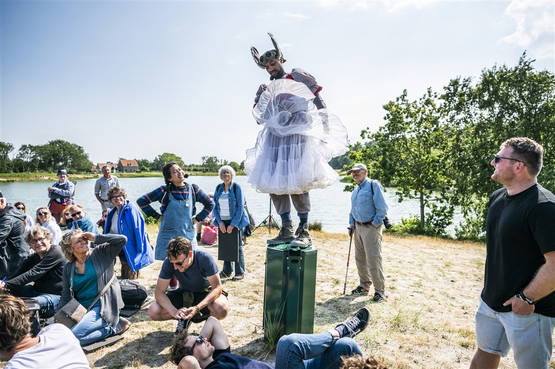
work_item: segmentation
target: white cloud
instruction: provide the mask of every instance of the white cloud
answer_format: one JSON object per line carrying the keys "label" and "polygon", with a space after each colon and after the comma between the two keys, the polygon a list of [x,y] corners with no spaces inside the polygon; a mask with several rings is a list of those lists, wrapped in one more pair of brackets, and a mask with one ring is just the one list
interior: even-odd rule
{"label": "white cloud", "polygon": [[338,7],[347,8],[352,10],[367,9],[373,6],[383,6],[387,11],[392,12],[399,11],[399,10],[412,7],[418,9],[426,7],[444,0],[318,0],[319,4],[324,7]]}
{"label": "white cloud", "polygon": [[283,14],[285,17],[297,20],[305,20],[310,19],[310,16],[304,15],[306,14],[298,13],[287,12]]}
{"label": "white cloud", "polygon": [[503,38],[502,41],[532,50],[537,58],[555,58],[555,51],[554,47],[555,39],[555,3],[551,0],[512,0],[504,12],[516,21],[516,30],[511,34]]}

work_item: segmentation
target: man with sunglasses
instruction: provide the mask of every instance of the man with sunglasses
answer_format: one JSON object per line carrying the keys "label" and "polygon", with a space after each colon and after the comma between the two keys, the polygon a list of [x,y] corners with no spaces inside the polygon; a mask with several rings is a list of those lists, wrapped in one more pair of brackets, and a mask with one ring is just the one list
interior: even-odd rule
{"label": "man with sunglasses", "polygon": [[[281,337],[277,343],[275,368],[305,369],[339,369],[343,357],[363,354],[358,345],[352,338],[366,328],[370,315],[368,309],[362,308],[352,317],[327,332],[316,334],[292,334]],[[258,369],[274,369],[269,364],[230,353],[229,341],[220,322],[210,317],[198,335],[183,333],[177,337],[170,351],[171,360],[178,365],[178,369],[190,369],[199,367],[203,369],[239,369],[243,368]]]}
{"label": "man with sunglasses", "polygon": [[29,249],[23,238],[25,227],[24,221],[25,217],[23,213],[7,202],[0,191],[0,280],[10,278],[15,274],[23,261],[29,253]]}
{"label": "man with sunglasses", "polygon": [[[162,265],[155,289],[155,302],[150,306],[148,314],[152,320],[164,320],[175,319],[179,321],[177,331],[184,329],[190,321],[197,322],[205,320],[209,315],[219,319],[225,319],[229,310],[227,295],[223,290],[216,263],[211,254],[204,250],[197,248],[193,249],[191,242],[185,237],[178,236],[170,240],[167,250],[167,256]],[[180,288],[166,292],[172,277],[176,277]]]}
{"label": "man with sunglasses", "polygon": [[553,347],[552,336],[555,323],[555,196],[536,182],[542,166],[544,149],[538,143],[528,138],[517,137],[505,141],[491,163],[495,169],[491,178],[504,186],[491,195],[488,209],[486,231],[487,253],[485,269],[485,282],[476,316],[477,351],[470,365],[471,369],[489,369],[498,367],[501,356],[505,356],[511,348],[518,369],[548,369]]}
{"label": "man with sunglasses", "polygon": [[4,282],[0,281],[0,291],[7,290],[12,294],[19,297],[27,297],[34,298],[40,306],[39,313],[41,317],[46,318],[53,316],[59,303],[62,291],[62,276],[63,270],[66,260],[59,246],[51,244],[52,236],[51,232],[46,228],[39,225],[34,225],[25,235],[25,240],[30,246],[34,253],[25,258],[20,269],[16,272],[16,276]]}

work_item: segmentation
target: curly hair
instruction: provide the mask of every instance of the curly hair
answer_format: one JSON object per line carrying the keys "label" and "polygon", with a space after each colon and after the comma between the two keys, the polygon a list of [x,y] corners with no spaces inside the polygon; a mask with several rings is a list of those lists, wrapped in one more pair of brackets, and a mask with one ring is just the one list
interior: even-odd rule
{"label": "curly hair", "polygon": [[59,242],[59,246],[60,246],[66,258],[70,263],[75,261],[76,259],[74,254],[73,253],[73,247],[71,241],[71,239],[75,234],[82,233],[82,230],[78,229],[76,230],[68,230],[64,232],[62,236],[62,240]]}
{"label": "curly hair", "polygon": [[0,294],[0,350],[8,353],[12,351],[18,343],[26,337],[31,331],[30,314],[23,300],[8,294]]}
{"label": "curly hair", "polygon": [[192,250],[192,246],[191,242],[187,239],[181,236],[177,236],[169,241],[167,249],[167,254],[168,258],[176,258],[180,255],[185,255],[187,258]]}
{"label": "curly hair", "polygon": [[[192,351],[191,346],[186,346],[186,341],[189,335],[186,329],[178,334],[174,339],[172,346],[170,349],[170,360],[178,366],[183,357],[190,355],[192,355]],[[195,337],[197,335],[191,335]]]}
{"label": "curly hair", "polygon": [[50,231],[46,228],[39,225],[35,224],[31,229],[26,232],[25,231],[24,238],[25,242],[30,245],[34,242],[34,238],[36,235],[40,235],[50,240],[52,239],[52,235]]}
{"label": "curly hair", "polygon": [[126,191],[122,188],[118,187],[114,187],[110,189],[109,190],[107,194],[107,195],[110,200],[114,197],[119,196],[123,196],[125,200],[127,197]]}
{"label": "curly hair", "polygon": [[383,364],[379,361],[372,357],[365,357],[358,355],[354,355],[350,356],[342,356],[342,364],[340,369],[388,369],[388,367]]}
{"label": "curly hair", "polygon": [[544,149],[538,142],[526,137],[513,137],[502,143],[501,148],[511,147],[516,158],[518,158],[525,162],[527,168],[530,174],[534,176],[538,175],[541,170],[543,163],[543,155]]}

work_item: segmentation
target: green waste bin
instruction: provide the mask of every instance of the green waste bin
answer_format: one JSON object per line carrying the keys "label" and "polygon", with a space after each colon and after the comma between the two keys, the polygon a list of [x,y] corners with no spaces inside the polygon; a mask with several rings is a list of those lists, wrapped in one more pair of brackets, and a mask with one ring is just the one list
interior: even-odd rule
{"label": "green waste bin", "polygon": [[315,298],[315,288],[317,261],[317,250],[313,247],[302,249],[292,247],[288,244],[267,247],[265,274],[263,323],[266,340],[276,339],[284,334],[295,333],[313,333]]}

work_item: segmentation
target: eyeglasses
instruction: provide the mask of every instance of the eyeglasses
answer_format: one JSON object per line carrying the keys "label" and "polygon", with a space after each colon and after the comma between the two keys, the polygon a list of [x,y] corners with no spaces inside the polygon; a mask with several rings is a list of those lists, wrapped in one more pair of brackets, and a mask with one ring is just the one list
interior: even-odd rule
{"label": "eyeglasses", "polygon": [[47,215],[50,213],[43,211],[36,213],[39,215]]}
{"label": "eyeglasses", "polygon": [[73,213],[72,212],[71,217],[76,217],[83,214],[82,213],[80,210],[79,212]]}
{"label": "eyeglasses", "polygon": [[37,245],[35,244],[41,243],[45,241],[45,238],[43,237],[40,238],[31,240],[30,244],[33,245]]}
{"label": "eyeglasses", "polygon": [[205,342],[207,340],[201,335],[199,335],[195,340],[195,341],[191,347],[191,353],[193,352],[195,347],[197,344],[201,344]]}
{"label": "eyeglasses", "polygon": [[502,159],[516,161],[516,162],[520,162],[524,164],[527,164],[523,161],[515,158],[501,156],[497,155],[495,155],[493,159],[493,160],[496,164],[500,162]]}

